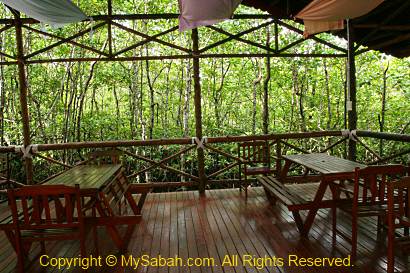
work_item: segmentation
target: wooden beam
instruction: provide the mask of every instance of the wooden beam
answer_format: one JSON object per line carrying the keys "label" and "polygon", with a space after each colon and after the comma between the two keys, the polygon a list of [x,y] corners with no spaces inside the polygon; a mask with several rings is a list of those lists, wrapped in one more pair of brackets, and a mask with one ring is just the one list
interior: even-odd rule
{"label": "wooden beam", "polygon": [[357,136],[361,137],[365,137],[372,138],[388,140],[392,141],[409,142],[410,142],[410,135],[402,134],[390,133],[380,132],[376,132],[359,130],[357,132]]}
{"label": "wooden beam", "polygon": [[[203,136],[202,133],[202,120],[201,97],[200,70],[199,47],[199,37],[197,29],[192,29],[192,38],[193,62],[193,70],[194,92],[195,114],[196,137],[201,140]],[[198,165],[199,187],[200,194],[204,194],[207,182],[207,178],[205,174],[204,149],[197,147]]]}
{"label": "wooden beam", "polygon": [[[348,94],[346,103],[346,107],[348,112],[348,127],[350,131],[357,129],[357,119],[356,96],[356,74],[355,57],[354,36],[353,38],[354,32],[353,27],[351,21],[347,19],[347,32],[348,46],[347,69],[347,76]],[[356,153],[357,149],[355,140],[349,139],[348,148],[349,146],[348,158],[353,161],[357,160],[356,159]]]}
{"label": "wooden beam", "polygon": [[305,38],[301,38],[287,45],[279,50],[278,49],[278,53],[281,53],[301,43],[307,40]]}
{"label": "wooden beam", "polygon": [[[91,31],[91,27],[86,29],[79,32],[78,33],[66,38],[61,37],[57,35],[45,32],[41,30],[38,30],[28,26],[22,26],[25,28],[31,31],[50,37],[57,39],[59,39],[59,41],[41,49],[31,53],[25,56],[25,59],[28,59],[45,52],[50,50],[53,48],[65,43],[68,43],[82,48],[107,57],[109,56],[108,54],[102,51],[96,49],[92,47],[73,41],[73,40],[82,36],[90,32]],[[103,22],[93,27],[93,31],[105,25],[107,23]]]}
{"label": "wooden beam", "polygon": [[112,32],[112,0],[107,0],[108,10],[108,17],[107,21],[108,27],[108,40],[109,56],[112,56],[113,54],[113,49]]}
{"label": "wooden beam", "polygon": [[[319,43],[327,46],[343,53],[347,53],[347,50],[331,43],[324,40],[315,36],[312,36],[307,39],[311,39]],[[303,35],[303,31],[299,29],[280,20],[278,20],[277,23],[282,26],[297,33],[301,35]]]}
{"label": "wooden beam", "polygon": [[[141,56],[119,57],[92,57],[70,58],[49,59],[27,60],[26,64],[58,63],[71,62],[123,62],[130,61],[153,60],[157,60],[161,61],[163,60],[186,59],[192,59],[195,57],[191,54],[186,54],[182,55],[174,54],[176,55],[152,56]],[[261,58],[265,57],[280,58],[296,58],[294,57],[303,58],[345,58],[348,56],[345,54],[310,54],[288,53],[275,54],[259,53],[239,53],[237,54],[202,54],[197,57],[201,59],[212,58],[224,58],[228,59],[235,58]],[[0,65],[15,65],[18,63],[14,61],[8,62],[0,62]]]}
{"label": "wooden beam", "polygon": [[132,45],[122,49],[116,52],[111,56],[114,57],[115,57],[119,55],[146,44],[152,41],[156,38],[158,38],[162,36],[172,32],[176,30],[178,30],[179,27],[178,26],[174,26],[174,27],[154,35],[142,41],[136,43]]}
{"label": "wooden beam", "polygon": [[[131,146],[137,147],[150,146],[175,145],[185,145],[193,143],[191,138],[175,138],[173,139],[161,139],[139,140],[128,140],[106,141],[75,142],[48,144],[38,144],[37,150],[40,152],[42,151],[59,150],[75,149],[94,148],[132,147]],[[242,136],[229,136],[209,137],[207,143],[226,143],[241,142],[259,140],[271,140],[294,139],[298,139],[315,138],[335,136],[342,136],[342,133],[339,129],[334,131],[323,131],[301,132],[295,132],[275,134]],[[14,153],[14,146],[0,147],[0,153],[5,153],[9,152]],[[358,131],[358,135],[362,133],[364,131]],[[409,139],[410,139],[410,135],[404,135]]]}
{"label": "wooden beam", "polygon": [[[19,79],[20,101],[21,113],[23,128],[23,141],[24,147],[30,146],[31,142],[29,122],[29,114],[27,98],[28,92],[26,74],[26,68],[24,56],[23,36],[22,31],[22,24],[20,18],[19,13],[15,13],[15,28],[16,36],[17,56]],[[26,183],[30,185],[33,183],[33,170],[32,159],[33,158],[29,157],[24,158],[26,177]]]}
{"label": "wooden beam", "polygon": [[410,35],[408,32],[407,34],[403,34],[382,42],[377,44],[370,45],[369,48],[374,49],[382,49],[389,46],[405,41],[407,41],[410,39]]}
{"label": "wooden beam", "polygon": [[218,46],[226,43],[232,40],[235,40],[249,44],[253,46],[258,47],[271,52],[275,52],[273,49],[245,39],[239,38],[242,36],[246,34],[248,34],[262,28],[270,25],[274,23],[274,21],[272,20],[251,28],[236,34],[232,34],[222,29],[212,26],[208,26],[208,29],[209,28],[220,33],[228,36],[228,37],[224,39],[214,43],[199,50],[200,54]]}
{"label": "wooden beam", "polygon": [[133,29],[122,25],[116,22],[112,22],[111,24],[128,32],[133,34],[137,35],[146,39],[151,39],[151,40],[163,45],[188,53],[190,53],[190,50],[185,48],[159,39],[153,36],[151,36]]}
{"label": "wooden beam", "polygon": [[3,52],[0,52],[0,54],[1,56],[15,60],[18,59],[16,57]]}
{"label": "wooden beam", "polygon": [[389,30],[402,31],[406,31],[410,30],[410,26],[409,24],[403,25],[390,25],[372,24],[354,24],[354,28],[357,29],[368,29],[377,28],[380,30]]}
{"label": "wooden beam", "polygon": [[[162,13],[160,14],[116,14],[111,16],[112,20],[155,20],[174,19],[178,19],[181,14],[175,13]],[[273,18],[273,16],[269,14],[238,14],[233,16],[231,19],[254,20],[260,19],[260,20]],[[107,21],[109,15],[95,15],[91,17],[93,21]],[[40,22],[32,18],[21,18],[23,24],[39,24]],[[14,24],[14,19],[8,18],[0,19],[0,24],[6,25],[7,24]],[[91,21],[91,18],[87,18],[82,21],[84,22]]]}
{"label": "wooden beam", "polygon": [[381,27],[386,25],[387,24],[399,14],[405,12],[403,11],[407,10],[407,6],[410,5],[410,1],[403,1],[403,5],[396,7],[395,5],[394,11],[391,13],[386,15],[386,17],[380,19],[382,19],[382,20],[380,24],[375,28],[371,31],[366,34],[363,38],[356,42],[358,43],[358,44],[355,49],[356,50],[363,44],[367,42],[371,37],[381,29]]}

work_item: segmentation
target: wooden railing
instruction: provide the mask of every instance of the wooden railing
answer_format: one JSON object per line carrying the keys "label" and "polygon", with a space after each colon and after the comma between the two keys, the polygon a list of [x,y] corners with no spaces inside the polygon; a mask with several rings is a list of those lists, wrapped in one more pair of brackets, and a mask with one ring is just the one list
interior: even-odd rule
{"label": "wooden railing", "polygon": [[[85,159],[85,154],[96,149],[117,149],[123,153],[123,163],[126,169],[128,177],[136,183],[141,182],[178,182],[181,186],[198,184],[200,180],[198,170],[196,149],[203,149],[205,156],[205,163],[206,184],[235,184],[238,180],[238,166],[247,162],[237,155],[237,143],[246,141],[263,140],[267,141],[270,146],[274,172],[281,169],[282,163],[282,155],[286,154],[297,153],[325,152],[342,157],[347,157],[347,143],[349,139],[354,139],[358,146],[358,161],[368,164],[376,164],[393,162],[408,164],[410,152],[410,135],[405,135],[359,131],[355,132],[341,131],[291,133],[249,136],[233,136],[213,137],[200,139],[190,138],[143,140],[68,143],[58,144],[42,144],[31,146],[31,153],[34,158],[34,172],[37,183],[43,182],[76,165],[89,163],[90,159]],[[0,147],[0,153],[15,153],[15,147]],[[384,145],[384,150],[377,145]],[[53,156],[47,155],[51,150]],[[29,153],[23,156],[31,156]]]}

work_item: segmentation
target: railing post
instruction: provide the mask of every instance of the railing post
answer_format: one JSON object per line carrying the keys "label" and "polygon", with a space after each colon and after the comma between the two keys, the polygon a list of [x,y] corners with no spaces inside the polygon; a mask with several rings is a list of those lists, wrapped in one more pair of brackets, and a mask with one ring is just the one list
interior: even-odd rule
{"label": "railing post", "polygon": [[[356,78],[355,55],[355,51],[353,37],[354,34],[352,24],[350,20],[347,20],[347,28],[348,48],[347,77],[348,91],[346,104],[346,108],[348,112],[348,127],[350,131],[357,129],[357,120],[356,97]],[[353,139],[349,139],[348,151],[348,159],[355,161],[356,159],[356,143]]]}
{"label": "railing post", "polygon": [[[23,143],[25,148],[31,144],[30,130],[29,125],[29,113],[27,99],[27,88],[26,69],[25,64],[23,42],[22,27],[22,23],[18,12],[14,11],[15,19],[16,42],[17,50],[17,56],[19,79],[20,103],[21,109],[21,113],[23,128]],[[26,181],[27,184],[33,184],[33,172],[32,157],[25,157],[24,160],[25,165]]]}
{"label": "railing post", "polygon": [[[200,73],[199,50],[199,42],[198,31],[196,28],[192,30],[192,38],[193,46],[192,44],[193,56],[193,68],[194,90],[195,116],[196,126],[196,137],[200,140],[202,140],[202,123],[201,100],[201,96]],[[199,191],[202,195],[205,191],[206,184],[207,182],[207,178],[205,172],[204,154],[204,150],[202,147],[198,147],[197,151],[198,159],[198,174],[200,182],[199,183]]]}
{"label": "railing post", "polygon": [[281,165],[281,156],[282,150],[281,143],[281,139],[278,139],[276,145],[276,158],[277,156],[276,163],[276,175],[279,177],[281,173],[282,166]]}

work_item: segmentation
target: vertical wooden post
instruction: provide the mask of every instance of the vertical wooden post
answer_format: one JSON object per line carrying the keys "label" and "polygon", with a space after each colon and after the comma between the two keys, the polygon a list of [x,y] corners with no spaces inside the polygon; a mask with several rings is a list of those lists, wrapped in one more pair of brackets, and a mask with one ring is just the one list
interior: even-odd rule
{"label": "vertical wooden post", "polygon": [[[269,83],[271,76],[271,63],[270,56],[267,56],[265,60],[266,75],[263,81],[263,108],[262,119],[263,134],[268,134],[269,128],[269,106],[268,102],[269,98]],[[269,27],[267,27],[266,30],[266,46],[270,48],[270,34]]]}
{"label": "vertical wooden post", "polygon": [[281,174],[282,167],[281,160],[282,149],[281,144],[281,139],[278,139],[276,145],[276,168],[275,166],[276,171],[276,175],[279,177]]}
{"label": "vertical wooden post", "polygon": [[[27,99],[27,87],[26,70],[24,56],[23,40],[22,29],[22,23],[18,12],[15,12],[15,26],[16,36],[17,56],[19,79],[20,102],[23,127],[23,136],[24,140],[23,143],[25,148],[31,144],[29,122],[29,115]],[[33,184],[33,167],[31,158],[26,157],[24,160],[25,164],[26,180],[27,184]]]}
{"label": "vertical wooden post", "polygon": [[[357,129],[357,120],[356,97],[356,78],[355,55],[355,51],[353,39],[353,27],[350,20],[347,20],[347,32],[348,46],[347,77],[348,93],[347,97],[346,106],[348,113],[348,127],[350,131]],[[355,141],[349,138],[349,148],[348,159],[355,161],[356,159],[356,150],[357,150]]]}
{"label": "vertical wooden post", "polygon": [[[193,28],[192,32],[193,50],[193,68],[194,90],[195,116],[196,126],[196,137],[201,140],[203,136],[202,133],[202,126],[201,93],[200,76],[199,43],[198,30]],[[203,148],[197,148],[198,162],[198,172],[200,181],[199,186],[199,191],[202,195],[205,191],[205,187],[207,182],[207,180],[205,173],[204,152]]]}
{"label": "vertical wooden post", "polygon": [[109,51],[109,55],[111,58],[113,53],[112,46],[112,26],[111,22],[112,18],[112,0],[108,0],[107,2],[108,6],[108,26],[107,24],[108,30],[108,43]]}

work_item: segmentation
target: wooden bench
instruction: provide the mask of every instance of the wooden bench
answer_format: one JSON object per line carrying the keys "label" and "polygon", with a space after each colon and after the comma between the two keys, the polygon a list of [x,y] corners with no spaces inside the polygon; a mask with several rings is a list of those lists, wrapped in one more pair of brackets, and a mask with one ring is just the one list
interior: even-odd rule
{"label": "wooden bench", "polygon": [[[12,232],[14,227],[13,224],[13,219],[11,214],[8,214],[7,216],[0,220],[0,231],[4,231],[6,235],[10,242],[12,242],[15,240],[13,232]],[[15,250],[15,247],[13,243],[12,245]]]}
{"label": "wooden bench", "polygon": [[265,176],[263,177],[258,177],[257,179],[259,183],[263,186],[269,200],[274,204],[278,200],[287,206],[290,211],[301,210],[301,205],[307,204],[311,202],[304,199],[292,190],[286,187],[284,183],[281,182],[278,178],[270,176]]}
{"label": "wooden bench", "polygon": [[295,192],[287,187],[278,178],[271,176],[266,176],[262,177],[257,177],[258,182],[263,186],[266,194],[270,202],[274,204],[278,201],[282,202],[292,213],[294,217],[298,230],[302,233],[304,233],[304,227],[302,219],[299,213],[300,210],[306,210],[312,208],[312,202],[304,199]]}

